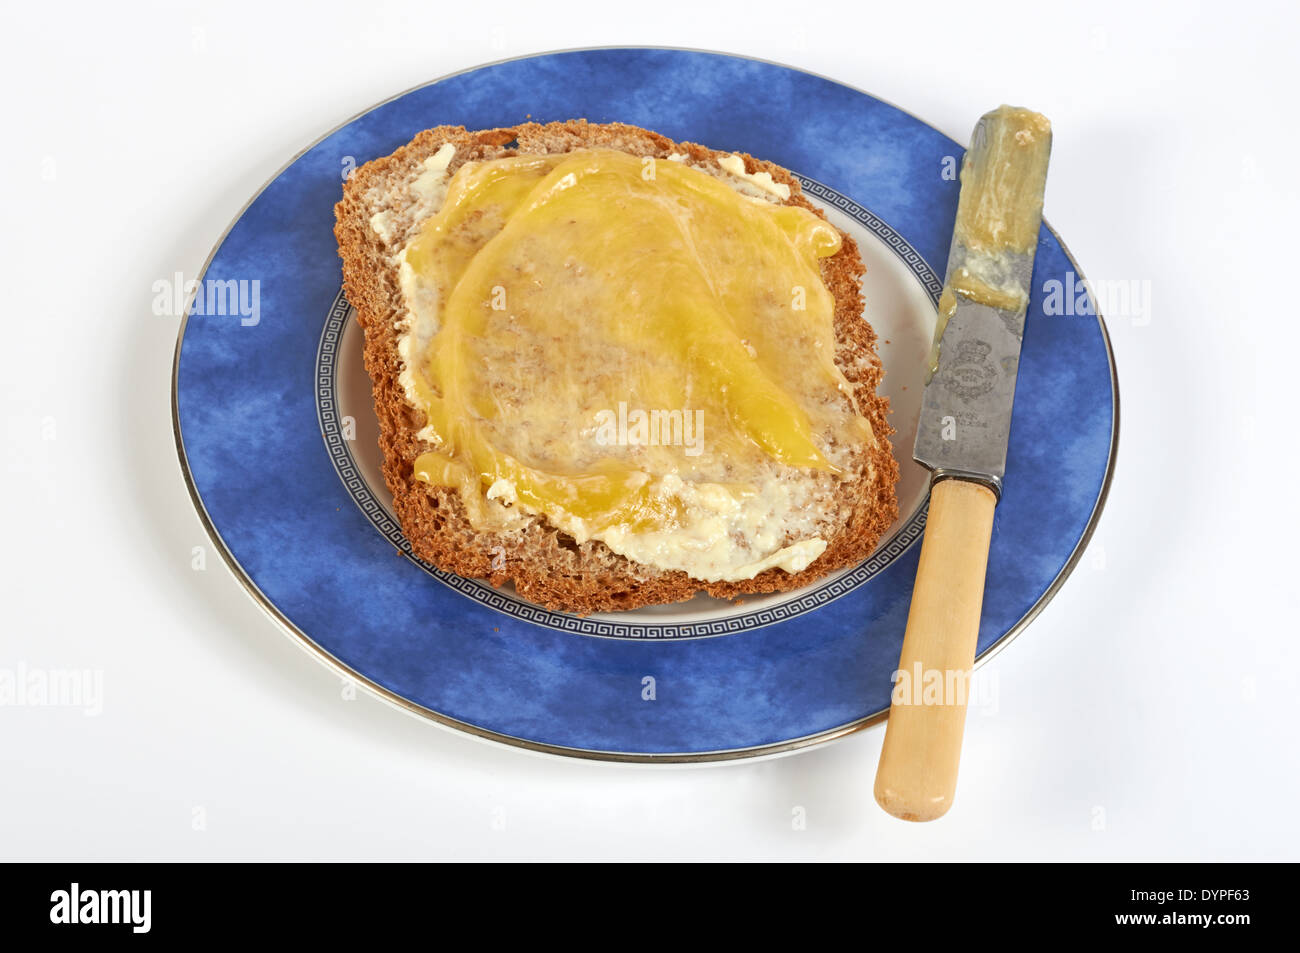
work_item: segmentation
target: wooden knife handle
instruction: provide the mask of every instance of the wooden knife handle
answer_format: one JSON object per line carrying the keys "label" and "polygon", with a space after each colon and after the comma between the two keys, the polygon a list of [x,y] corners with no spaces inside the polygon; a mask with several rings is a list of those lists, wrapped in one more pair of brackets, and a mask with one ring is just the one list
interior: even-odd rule
{"label": "wooden knife handle", "polygon": [[876,800],[888,813],[911,822],[937,819],[950,808],[954,795],[966,714],[969,680],[976,648],[996,495],[984,485],[948,478],[932,485],[928,517],[874,792]]}

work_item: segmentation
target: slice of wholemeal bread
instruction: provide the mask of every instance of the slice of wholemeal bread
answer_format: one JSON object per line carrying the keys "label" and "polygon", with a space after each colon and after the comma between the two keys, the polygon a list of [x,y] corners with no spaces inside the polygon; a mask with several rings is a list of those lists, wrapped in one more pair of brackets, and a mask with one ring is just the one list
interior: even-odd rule
{"label": "slice of wholemeal bread", "polygon": [[[673,157],[744,188],[745,182],[719,167],[719,160],[730,155],[623,124],[593,124],[578,120],[476,131],[446,125],[421,132],[409,144],[354,171],[337,206],[335,232],[342,260],[346,294],[365,332],[365,365],[372,379],[386,479],[400,523],[416,554],[447,572],[487,579],[496,587],[511,581],[520,596],[550,608],[583,614],[687,600],[702,590],[720,598],[793,589],[867,557],[898,514],[894,491],[899,470],[888,443],[887,400],[876,393],[882,376],[872,328],[864,319],[859,279],[864,271],[855,241],[845,234],[840,251],[821,261],[822,278],[834,298],[835,362],[851,386],[859,410],[877,438],[854,452],[853,466],[824,498],[821,535],[828,543],[821,555],[799,573],[771,568],[747,580],[705,583],[677,570],[664,570],[625,559],[596,538],[580,543],[535,516],[508,530],[487,533],[472,526],[457,491],[416,480],[414,460],[431,447],[419,438],[425,415],[409,401],[399,378],[404,366],[397,346],[406,316],[395,258],[427,218],[437,211],[418,186],[426,161],[449,143],[456,149],[446,172],[450,175],[466,162],[520,154],[553,154],[584,148],[613,148],[636,156]],[[766,172],[791,190],[787,202],[820,213],[802,195],[797,179],[781,167],[741,154],[747,174]]]}

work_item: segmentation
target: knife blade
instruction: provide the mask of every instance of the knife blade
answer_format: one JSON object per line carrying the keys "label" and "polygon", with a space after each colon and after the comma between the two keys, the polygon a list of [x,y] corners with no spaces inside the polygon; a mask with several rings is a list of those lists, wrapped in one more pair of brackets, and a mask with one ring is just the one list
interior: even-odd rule
{"label": "knife blade", "polygon": [[1039,229],[1051,139],[1050,126],[1044,117],[1025,109],[1003,106],[981,117],[962,167],[962,184],[939,316],[914,447],[914,459],[934,471],[936,479],[959,478],[983,483],[1000,495],[1026,308]]}
{"label": "knife blade", "polygon": [[945,814],[954,798],[971,671],[974,661],[995,506],[1002,492],[1013,402],[1051,145],[1051,126],[1044,116],[1023,108],[1002,106],[979,119],[963,163],[957,214],[914,446],[914,458],[932,471],[930,507],[874,792],[878,803],[891,814],[907,820],[927,821]]}

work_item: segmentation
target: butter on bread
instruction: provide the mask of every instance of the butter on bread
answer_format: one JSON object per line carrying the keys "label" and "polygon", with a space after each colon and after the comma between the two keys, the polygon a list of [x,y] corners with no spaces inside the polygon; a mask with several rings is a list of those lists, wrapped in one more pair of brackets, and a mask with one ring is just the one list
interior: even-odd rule
{"label": "butter on bread", "polygon": [[440,127],[422,132],[408,145],[353,172],[336,209],[336,228],[347,294],[365,331],[365,363],[372,378],[385,462],[384,471],[397,514],[416,554],[445,570],[502,584],[512,580],[520,596],[551,608],[583,613],[681,601],[702,590],[720,598],[795,588],[867,556],[897,514],[893,491],[898,469],[888,446],[887,402],[876,393],[882,375],[872,329],[862,317],[861,262],[854,240],[844,235],[838,252],[820,261],[821,278],[834,301],[834,361],[876,438],[854,455],[849,468],[815,503],[826,547],[803,569],[769,568],[747,579],[704,581],[679,570],[658,568],[620,556],[598,538],[578,540],[534,514],[499,528],[476,527],[455,489],[418,480],[415,462],[430,449],[423,412],[411,400],[401,381],[408,362],[400,349],[409,317],[398,268],[400,253],[439,206],[448,178],[467,162],[521,155],[551,155],[585,149],[613,149],[635,156],[670,159],[703,169],[744,191],[764,192],[775,201],[816,211],[801,194],[797,180],[776,165],[669,139],[639,128],[617,124],[600,125],[577,121],[472,132],[460,127]]}

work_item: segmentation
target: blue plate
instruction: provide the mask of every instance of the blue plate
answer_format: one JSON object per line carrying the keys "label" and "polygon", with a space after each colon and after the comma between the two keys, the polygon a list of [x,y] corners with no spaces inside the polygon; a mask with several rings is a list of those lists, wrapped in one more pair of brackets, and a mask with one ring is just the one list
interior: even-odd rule
{"label": "blue plate", "polygon": [[[788,67],[711,52],[636,48],[569,51],[506,61],[450,76],[396,97],[331,132],[292,161],[251,201],[211,255],[179,337],[174,374],[174,421],[182,468],[203,521],[238,578],[279,622],[321,660],[397,705],[477,736],[554,753],[623,761],[721,760],[790,751],[842,735],[886,716],[925,517],[925,474],[909,460],[921,371],[956,208],[961,145],[898,108],[841,84]],[[360,356],[360,336],[341,291],[332,209],[349,169],[395,150],[421,129],[445,123],[480,128],[574,118],[639,124],[671,137],[768,158],[798,174],[807,194],[858,240],[868,265],[867,310],[881,337],[902,475],[899,522],[869,560],[799,592],[728,603],[702,597],[681,606],[583,618],[545,610],[473,580],[450,576],[414,558],[387,506]],[[1118,414],[1117,382],[1104,323],[1088,308],[1045,308],[1050,290],[1079,288],[1082,278],[1058,237],[1044,225],[1037,254],[1002,501],[997,510],[979,641],[982,659],[1026,625],[1057,589],[1080,555],[1103,503],[1114,461]]]}

